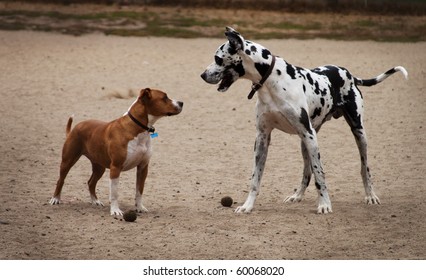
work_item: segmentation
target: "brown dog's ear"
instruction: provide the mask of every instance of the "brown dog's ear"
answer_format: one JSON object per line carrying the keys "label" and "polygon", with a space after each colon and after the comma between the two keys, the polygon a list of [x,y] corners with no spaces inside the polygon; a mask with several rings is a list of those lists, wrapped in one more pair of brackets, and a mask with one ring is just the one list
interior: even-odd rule
{"label": "brown dog's ear", "polygon": [[143,103],[151,99],[152,95],[151,97],[151,89],[149,88],[144,88],[146,89],[142,89],[140,93],[139,100]]}

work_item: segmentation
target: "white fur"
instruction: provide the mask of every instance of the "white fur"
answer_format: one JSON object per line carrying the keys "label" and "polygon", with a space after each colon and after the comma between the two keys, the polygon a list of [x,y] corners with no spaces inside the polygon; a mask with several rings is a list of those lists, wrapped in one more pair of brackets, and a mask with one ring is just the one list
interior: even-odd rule
{"label": "white fur", "polygon": [[128,142],[127,149],[127,156],[125,161],[123,165],[123,171],[129,170],[141,164],[144,165],[148,164],[152,154],[151,139],[149,133],[145,131],[139,134],[132,140]]}
{"label": "white fur", "polygon": [[136,211],[140,213],[144,212],[148,212],[148,209],[144,207],[144,205],[142,203],[142,195],[139,191],[139,187],[140,186],[136,185],[136,195],[135,197]]}
{"label": "white fur", "polygon": [[118,203],[118,192],[119,182],[119,178],[115,178],[110,180],[110,211],[111,215],[123,215],[123,213],[120,209]]}
{"label": "white fur", "polygon": [[60,204],[60,195],[56,197],[52,197],[49,202],[52,206],[53,205]]}

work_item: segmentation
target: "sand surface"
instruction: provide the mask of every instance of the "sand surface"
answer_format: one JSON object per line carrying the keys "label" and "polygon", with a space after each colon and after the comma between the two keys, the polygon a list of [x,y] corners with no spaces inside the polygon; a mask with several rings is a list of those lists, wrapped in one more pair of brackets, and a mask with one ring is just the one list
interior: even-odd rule
{"label": "sand surface", "polygon": [[[302,174],[302,162],[298,137],[274,131],[261,191],[252,214],[238,215],[232,211],[245,200],[251,176],[255,132],[254,121],[255,100],[246,100],[251,84],[247,81],[239,81],[225,93],[218,93],[215,86],[204,83],[199,76],[206,66],[212,62],[214,52],[224,39],[127,38],[92,34],[79,37],[26,31],[12,32],[0,31],[0,156],[0,259],[426,259],[425,199],[426,115],[426,43],[404,43],[350,42],[319,40],[269,40],[259,41],[277,55],[296,65],[310,68],[330,63],[344,66],[360,78],[371,78],[397,65],[404,65],[410,74],[407,82],[399,72],[378,86],[362,89],[365,100],[365,124],[369,139],[369,157],[373,181],[382,205],[365,205],[358,152],[353,136],[343,118],[328,122],[319,133],[319,143],[334,212],[328,215],[315,215],[317,194],[313,186],[309,187],[302,203],[284,204],[283,200],[299,185]],[[91,206],[86,183],[91,174],[90,161],[82,158],[70,172],[63,190],[63,204],[52,206],[48,204],[57,180],[62,146],[65,138],[65,126],[69,115],[75,114],[75,122],[87,119],[112,120],[122,115],[134,100],[133,95],[144,87],[160,88],[186,104],[181,115],[160,120],[155,126],[160,136],[153,141],[154,149],[143,202],[150,212],[139,216],[134,224],[110,216],[108,197],[108,171],[98,184],[98,197],[105,203],[105,207]],[[120,201],[122,210],[133,209],[134,198],[135,170],[121,174]],[[231,209],[220,206],[220,199],[226,195],[232,196],[236,202]]]}

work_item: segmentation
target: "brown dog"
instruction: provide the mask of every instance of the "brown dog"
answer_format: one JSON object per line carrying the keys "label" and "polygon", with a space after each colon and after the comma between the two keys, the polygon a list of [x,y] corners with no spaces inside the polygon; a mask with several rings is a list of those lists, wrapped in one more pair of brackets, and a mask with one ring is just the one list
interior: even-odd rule
{"label": "brown dog", "polygon": [[151,155],[151,140],[150,133],[154,132],[153,124],[161,117],[176,115],[182,111],[183,102],[171,100],[163,91],[146,88],[141,91],[139,96],[123,116],[109,123],[96,120],[90,120],[79,122],[71,132],[72,117],[69,118],[66,129],[67,137],[63,147],[59,179],[53,196],[50,201],[52,205],[60,203],[60,197],[65,178],[71,168],[83,154],[92,162],[92,174],[88,182],[92,203],[98,205],[103,205],[96,196],[96,184],[103,174],[106,168],[110,168],[110,191],[111,215],[122,215],[118,202],[118,195],[119,177],[121,172],[137,167],[136,188],[136,211],[141,212],[147,211],[142,202],[143,189],[148,170],[148,166]]}

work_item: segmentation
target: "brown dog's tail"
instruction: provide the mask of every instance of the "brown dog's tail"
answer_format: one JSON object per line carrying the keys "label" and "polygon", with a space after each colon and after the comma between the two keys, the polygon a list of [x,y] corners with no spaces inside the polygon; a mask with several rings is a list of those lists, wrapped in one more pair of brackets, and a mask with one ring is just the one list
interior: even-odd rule
{"label": "brown dog's tail", "polygon": [[70,133],[73,120],[74,116],[75,115],[71,115],[68,120],[66,128],[66,134],[68,137],[69,132]]}

